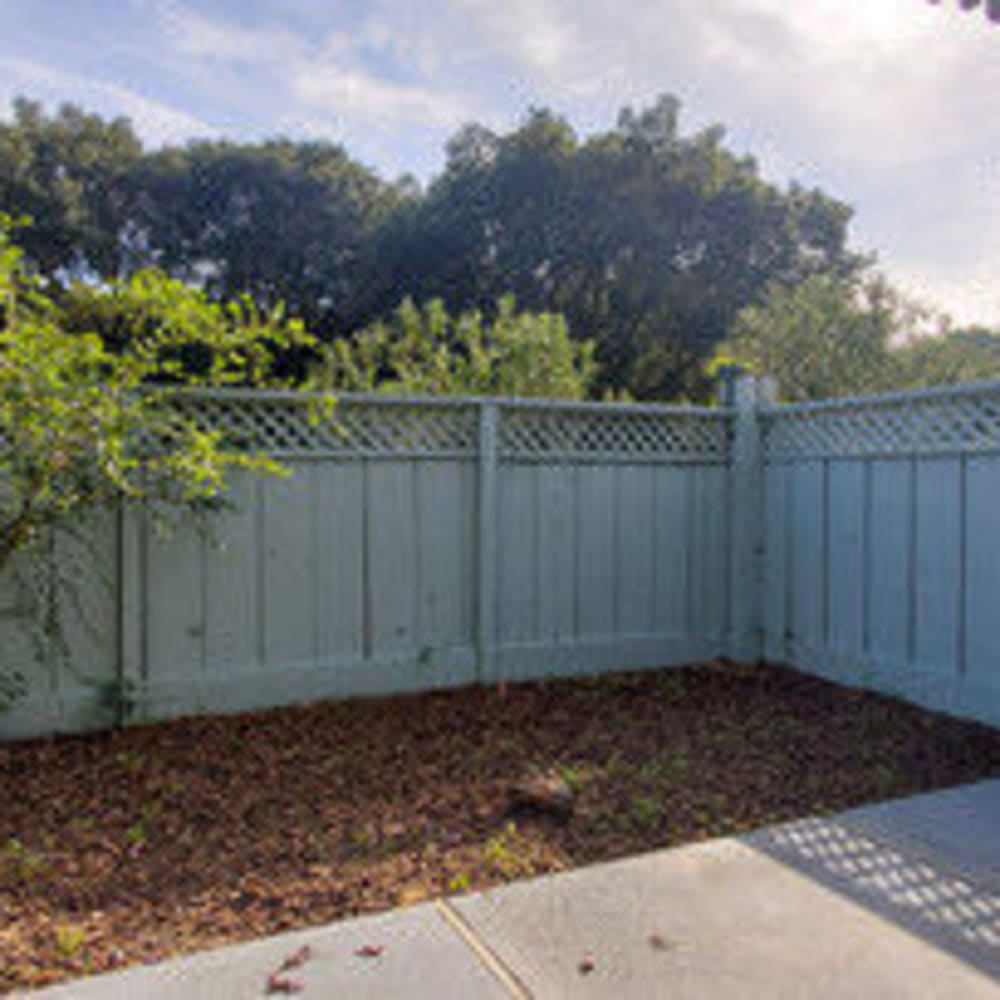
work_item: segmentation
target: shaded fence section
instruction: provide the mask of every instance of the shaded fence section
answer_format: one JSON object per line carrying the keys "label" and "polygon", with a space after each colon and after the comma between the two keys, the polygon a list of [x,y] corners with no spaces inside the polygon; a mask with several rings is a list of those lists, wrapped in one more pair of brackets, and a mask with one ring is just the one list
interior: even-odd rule
{"label": "shaded fence section", "polygon": [[[380,693],[614,669],[679,664],[724,653],[728,640],[729,442],[732,416],[724,409],[447,399],[409,400],[346,396],[338,405],[332,424],[314,421],[300,395],[231,392],[182,396],[177,403],[201,422],[282,459],[293,474],[284,479],[240,476],[229,491],[233,509],[217,518],[208,538],[188,528],[165,539],[139,517],[123,518],[112,546],[119,570],[114,597],[119,619],[105,632],[104,661],[90,674],[128,691],[133,719],[261,707],[320,697]],[[0,720],[0,734],[21,735],[96,725],[93,686],[55,677],[42,683]]]}
{"label": "shaded fence section", "polygon": [[1000,724],[1000,386],[987,385],[771,408],[763,414],[766,565],[764,576],[765,656],[846,682],[877,688],[930,706]]}

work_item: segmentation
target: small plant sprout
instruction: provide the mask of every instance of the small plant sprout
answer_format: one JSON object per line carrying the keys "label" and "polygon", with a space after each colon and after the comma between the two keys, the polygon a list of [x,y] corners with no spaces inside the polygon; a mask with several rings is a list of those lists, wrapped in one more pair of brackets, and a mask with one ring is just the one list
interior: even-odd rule
{"label": "small plant sprout", "polygon": [[71,960],[76,957],[84,943],[85,937],[83,929],[79,927],[70,925],[64,925],[55,928],[55,943],[57,951],[64,959]]}

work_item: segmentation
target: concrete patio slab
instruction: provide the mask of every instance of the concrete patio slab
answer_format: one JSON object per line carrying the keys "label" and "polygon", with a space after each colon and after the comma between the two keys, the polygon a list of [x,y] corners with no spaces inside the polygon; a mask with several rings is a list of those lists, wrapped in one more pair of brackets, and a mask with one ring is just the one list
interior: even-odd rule
{"label": "concrete patio slab", "polygon": [[[56,987],[40,994],[47,998],[187,1000],[191,998],[264,996],[268,974],[305,943],[313,956],[290,976],[302,982],[304,997],[483,998],[508,996],[550,998],[789,998],[1000,998],[1000,899],[996,879],[1000,849],[1000,780],[773,827],[744,836],[657,852],[503,887],[489,892],[335,924]],[[354,955],[365,944],[385,949],[374,959]]]}
{"label": "concrete patio slab", "polygon": [[456,908],[505,965],[516,973],[529,994],[544,998],[582,997],[745,998],[804,997],[997,998],[1000,987],[988,976],[747,845],[732,839],[633,858],[549,879],[532,881],[455,902]]}
{"label": "concrete patio slab", "polygon": [[[308,998],[454,998],[504,998],[510,995],[480,959],[452,929],[434,904],[427,904],[282,935],[88,979],[74,981],[40,992],[48,1000],[223,1000],[265,997],[268,978],[284,959],[307,944],[312,956],[300,967],[281,974],[302,984],[301,996]],[[354,951],[368,945],[382,946],[383,952],[376,957],[358,957]]]}
{"label": "concrete patio slab", "polygon": [[989,883],[1000,893],[1000,779],[997,779],[869,806],[843,813],[840,818],[854,827],[906,845],[912,850],[923,850],[936,865],[952,867],[981,883]]}
{"label": "concrete patio slab", "polygon": [[812,818],[760,830],[741,839],[745,843],[860,905],[1000,980],[1000,781],[991,781],[847,811],[833,816]]}

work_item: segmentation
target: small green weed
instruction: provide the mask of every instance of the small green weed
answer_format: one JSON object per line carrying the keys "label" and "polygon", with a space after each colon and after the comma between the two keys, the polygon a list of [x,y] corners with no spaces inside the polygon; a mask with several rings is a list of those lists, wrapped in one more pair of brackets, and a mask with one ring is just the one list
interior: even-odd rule
{"label": "small green weed", "polygon": [[85,937],[83,928],[67,925],[56,927],[55,932],[55,945],[58,952],[63,958],[69,960],[74,958],[78,953],[83,945]]}
{"label": "small green weed", "polygon": [[682,676],[678,673],[671,670],[665,672],[658,678],[657,685],[660,693],[664,698],[671,699],[677,698],[684,693],[684,681]]}
{"label": "small green weed", "polygon": [[682,752],[665,752],[649,759],[641,765],[638,776],[641,781],[675,783],[686,779],[690,771],[690,761]]}
{"label": "small green weed", "polygon": [[448,883],[448,888],[450,892],[459,893],[463,893],[468,891],[471,885],[471,879],[468,872],[461,872],[450,879]]}
{"label": "small green weed", "polygon": [[139,753],[127,751],[121,751],[115,755],[114,760],[122,769],[131,774],[136,773],[142,766],[145,760],[144,756]]}
{"label": "small green weed", "polygon": [[511,840],[517,835],[517,828],[515,822],[508,822],[502,830],[489,839],[484,850],[485,859],[496,867],[503,869],[509,866],[512,859]]}
{"label": "small green weed", "polygon": [[644,829],[649,830],[659,825],[663,817],[663,804],[657,799],[652,796],[643,794],[636,794],[631,797],[629,809],[631,817],[635,824]]}
{"label": "small green weed", "polygon": [[29,848],[16,838],[10,838],[5,844],[2,851],[2,858],[5,867],[9,868],[19,881],[28,881],[44,867],[45,862],[41,855]]}
{"label": "small green weed", "polygon": [[157,802],[143,807],[137,820],[126,830],[125,839],[129,846],[133,848],[138,848],[144,845],[148,839],[149,833],[149,827],[159,816],[162,810]]}
{"label": "small green weed", "polygon": [[556,773],[573,794],[580,792],[594,777],[594,768],[587,764],[578,764],[569,763],[556,765],[554,769]]}

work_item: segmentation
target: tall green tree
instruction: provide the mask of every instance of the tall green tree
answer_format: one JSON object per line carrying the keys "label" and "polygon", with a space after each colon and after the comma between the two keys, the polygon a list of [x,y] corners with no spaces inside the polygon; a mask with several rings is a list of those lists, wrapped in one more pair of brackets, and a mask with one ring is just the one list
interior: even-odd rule
{"label": "tall green tree", "polygon": [[844,279],[836,275],[814,275],[793,286],[772,285],[761,304],[746,307],[736,317],[729,337],[717,348],[715,363],[734,361],[753,371],[775,377],[780,399],[792,402],[876,391],[891,387],[896,382],[896,369],[889,345],[901,326],[901,302],[882,281],[863,283]]}
{"label": "tall green tree", "polygon": [[19,240],[33,265],[47,274],[63,271],[114,276],[122,272],[128,260],[128,224],[134,203],[131,173],[143,155],[141,145],[128,121],[122,117],[108,121],[68,103],[49,116],[38,103],[20,98],[14,102],[12,120],[0,123],[0,213],[31,216],[34,224],[19,234]]}
{"label": "tall green tree", "polygon": [[925,335],[911,339],[894,350],[895,374],[894,383],[901,388],[967,383],[981,381],[1000,380],[1000,331],[977,327],[967,329],[941,332],[936,335]]}
{"label": "tall green tree", "polygon": [[199,142],[149,155],[135,173],[135,184],[140,193],[136,225],[151,261],[175,275],[200,283],[213,295],[222,298],[247,292],[266,308],[281,300],[318,332],[348,329],[367,320],[383,304],[386,293],[375,260],[376,231],[397,200],[396,189],[350,158],[340,147],[328,143],[276,140],[258,144]]}
{"label": "tall green tree", "polygon": [[484,306],[509,290],[525,308],[560,311],[574,330],[586,330],[594,335],[602,371],[600,389],[628,389],[641,398],[701,394],[706,388],[701,378],[702,364],[741,308],[757,300],[770,282],[795,283],[817,272],[854,274],[864,262],[846,247],[850,209],[817,191],[777,188],[761,179],[755,162],[727,151],[719,127],[684,136],[678,126],[680,108],[675,98],[665,97],[644,112],[623,111],[616,128],[582,141],[566,122],[546,110],[533,111],[521,127],[503,136],[476,125],[463,128],[449,144],[447,167],[419,203],[408,208],[404,225],[387,225],[383,258],[391,265],[395,286],[421,298],[440,296],[451,309]]}

